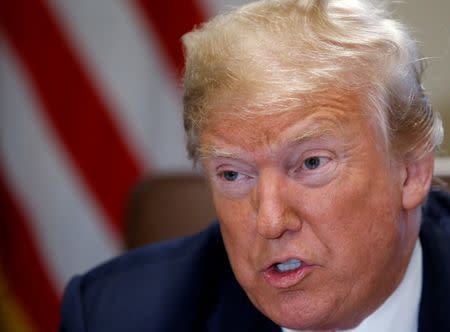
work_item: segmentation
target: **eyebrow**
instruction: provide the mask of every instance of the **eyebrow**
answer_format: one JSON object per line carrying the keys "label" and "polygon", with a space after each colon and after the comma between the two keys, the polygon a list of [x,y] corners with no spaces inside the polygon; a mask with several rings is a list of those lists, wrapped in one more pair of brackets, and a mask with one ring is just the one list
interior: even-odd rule
{"label": "eyebrow", "polygon": [[199,155],[201,159],[211,158],[224,158],[239,159],[242,155],[243,152],[240,153],[235,151],[231,151],[227,149],[221,148],[214,145],[206,145],[208,146],[203,146],[198,148]]}
{"label": "eyebrow", "polygon": [[335,132],[337,127],[335,125],[331,127],[332,126],[324,126],[320,125],[322,126],[317,126],[305,132],[300,133],[293,138],[288,144],[288,145],[299,144],[315,139],[320,139],[320,138],[332,136],[334,132]]}

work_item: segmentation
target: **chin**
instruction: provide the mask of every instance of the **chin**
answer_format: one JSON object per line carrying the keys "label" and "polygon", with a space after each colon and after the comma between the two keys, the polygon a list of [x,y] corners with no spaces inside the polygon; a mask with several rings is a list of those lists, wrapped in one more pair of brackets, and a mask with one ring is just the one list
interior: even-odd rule
{"label": "chin", "polygon": [[297,294],[293,300],[291,294],[281,296],[284,298],[277,300],[267,301],[264,306],[256,305],[264,314],[277,324],[283,327],[296,330],[319,330],[342,329],[350,329],[356,327],[362,321],[364,317],[356,317],[357,315],[353,314],[349,317],[344,317],[337,312],[337,301],[333,301],[322,303],[316,303],[310,300],[299,300],[298,296],[303,296]]}

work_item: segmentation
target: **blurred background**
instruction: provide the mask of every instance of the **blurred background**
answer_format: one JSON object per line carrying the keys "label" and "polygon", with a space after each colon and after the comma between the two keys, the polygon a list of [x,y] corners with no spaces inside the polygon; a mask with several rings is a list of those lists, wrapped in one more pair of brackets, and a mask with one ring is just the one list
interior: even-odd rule
{"label": "blurred background", "polygon": [[[186,157],[181,119],[180,73],[184,64],[179,40],[181,35],[212,15],[246,1],[206,0],[0,0],[0,331],[55,331],[59,320],[58,308],[63,288],[70,278],[123,251],[125,232],[124,217],[129,195],[138,181],[163,175],[195,172]],[[446,0],[407,0],[393,3],[393,12],[410,26],[428,62],[425,84],[435,109],[439,111],[444,119],[447,135],[436,168],[437,175],[450,175],[450,40],[450,3]]]}

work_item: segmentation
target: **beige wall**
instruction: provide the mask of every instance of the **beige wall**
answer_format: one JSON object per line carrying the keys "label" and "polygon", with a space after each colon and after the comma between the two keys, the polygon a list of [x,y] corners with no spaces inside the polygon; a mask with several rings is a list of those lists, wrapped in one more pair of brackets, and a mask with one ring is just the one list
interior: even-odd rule
{"label": "beige wall", "polygon": [[450,156],[450,0],[406,0],[401,2],[393,1],[394,15],[398,17],[410,27],[412,28],[412,33],[419,42],[423,55],[428,58],[428,68],[426,72],[424,83],[433,105],[434,109],[439,111],[444,121],[444,125],[446,134],[444,140],[442,155],[446,156]]}

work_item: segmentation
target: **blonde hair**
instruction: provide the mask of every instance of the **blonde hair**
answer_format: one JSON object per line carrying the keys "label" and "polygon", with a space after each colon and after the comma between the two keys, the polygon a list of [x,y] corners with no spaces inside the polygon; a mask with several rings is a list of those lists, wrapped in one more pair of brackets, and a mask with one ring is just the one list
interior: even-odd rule
{"label": "blonde hair", "polygon": [[364,102],[363,109],[376,119],[387,146],[398,157],[417,159],[435,150],[443,139],[442,123],[437,113],[432,110],[421,84],[423,61],[419,58],[415,43],[408,34],[403,25],[389,17],[387,10],[362,0],[266,0],[252,3],[215,18],[182,37],[186,60],[184,80],[184,124],[187,136],[187,149],[189,155],[194,161],[198,159],[199,136],[216,110],[226,102],[230,112],[243,116],[251,114],[270,114],[283,111],[294,111],[306,105],[313,95],[332,89],[346,93],[358,92]]}

